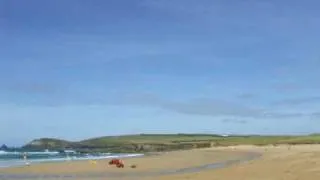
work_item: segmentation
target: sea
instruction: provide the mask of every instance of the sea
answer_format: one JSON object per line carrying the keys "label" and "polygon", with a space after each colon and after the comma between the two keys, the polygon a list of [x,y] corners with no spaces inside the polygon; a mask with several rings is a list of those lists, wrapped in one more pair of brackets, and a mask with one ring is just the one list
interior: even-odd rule
{"label": "sea", "polygon": [[116,158],[125,158],[132,157],[143,156],[143,154],[136,154],[114,153],[104,153],[84,154],[73,151],[66,152],[50,151],[26,152],[12,152],[4,151],[0,150],[0,168],[16,167],[29,165],[33,164],[44,163],[61,162],[66,161],[70,161],[93,160],[105,159]]}

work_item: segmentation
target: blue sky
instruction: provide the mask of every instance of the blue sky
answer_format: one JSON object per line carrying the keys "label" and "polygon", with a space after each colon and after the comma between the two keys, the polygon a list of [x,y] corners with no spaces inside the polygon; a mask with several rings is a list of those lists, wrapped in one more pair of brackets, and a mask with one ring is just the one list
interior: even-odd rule
{"label": "blue sky", "polygon": [[97,136],[140,133],[173,133],[177,132],[192,133],[291,134],[320,132],[320,73],[319,69],[320,65],[320,13],[318,9],[320,2],[315,0],[301,1],[266,1],[250,0],[246,1],[202,0],[98,0],[91,1],[81,0],[57,0],[53,1],[35,0],[0,0],[0,143],[21,144],[38,137],[52,137],[76,140]]}

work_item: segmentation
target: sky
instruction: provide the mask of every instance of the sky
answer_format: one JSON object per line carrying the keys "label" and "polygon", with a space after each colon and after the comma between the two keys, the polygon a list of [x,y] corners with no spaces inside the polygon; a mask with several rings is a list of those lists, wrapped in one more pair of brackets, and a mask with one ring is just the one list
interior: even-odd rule
{"label": "sky", "polygon": [[36,138],[47,137],[61,138],[74,141],[98,136],[143,133],[181,133],[256,134],[303,134],[320,132],[320,35],[320,13],[318,9],[320,2],[316,0],[272,0],[266,1],[260,0],[232,1],[216,0],[88,0],[0,0],[0,144],[21,145]]}

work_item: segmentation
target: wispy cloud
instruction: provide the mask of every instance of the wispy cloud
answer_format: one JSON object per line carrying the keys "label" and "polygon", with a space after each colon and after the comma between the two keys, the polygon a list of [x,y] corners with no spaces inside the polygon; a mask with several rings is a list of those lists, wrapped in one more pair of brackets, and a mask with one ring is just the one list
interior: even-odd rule
{"label": "wispy cloud", "polygon": [[[214,117],[225,116],[244,118],[281,118],[314,117],[317,113],[309,114],[302,113],[300,112],[290,113],[278,111],[276,112],[271,109],[260,107],[253,107],[245,105],[244,104],[220,99],[205,98],[197,98],[179,101],[167,99],[152,93],[129,94],[127,93],[107,93],[98,92],[89,94],[78,90],[72,90],[60,88],[52,85],[33,83],[35,84],[20,84],[9,87],[9,90],[19,93],[29,94],[28,101],[22,102],[26,99],[16,99],[10,100],[11,103],[15,102],[20,105],[26,103],[30,105],[41,106],[54,106],[77,105],[100,105],[123,106],[137,106],[150,108],[159,108],[170,111],[183,114],[196,115],[210,116]],[[310,98],[290,99],[277,102],[275,104],[281,105],[290,104],[296,104],[316,102],[320,102],[320,97],[308,97]],[[250,98],[252,94],[243,94],[244,98]]]}
{"label": "wispy cloud", "polygon": [[47,94],[47,95],[51,94],[51,95],[62,91],[62,90],[59,86],[51,84],[39,83],[33,82],[29,82],[31,83],[14,83],[8,84],[0,89],[3,89],[10,92],[18,93],[37,94]]}
{"label": "wispy cloud", "polygon": [[[72,90],[60,88],[52,85],[33,83],[35,84],[22,84],[11,86],[9,90],[20,93],[28,94],[31,96],[28,96],[30,101],[26,101],[25,103],[38,106],[53,106],[76,105],[100,105],[123,106],[134,106],[158,108],[182,114],[196,115],[211,116],[215,117],[222,116],[228,116],[244,118],[293,118],[306,116],[306,114],[296,112],[298,113],[275,112],[270,109],[259,107],[252,107],[239,103],[219,99],[205,98],[196,98],[187,100],[179,101],[167,99],[152,93],[131,94],[121,93],[107,93],[98,92],[89,94],[76,89]],[[288,103],[302,103],[306,101],[311,101],[311,99],[302,99],[300,100],[288,100]],[[21,105],[24,99],[16,99],[10,102],[18,101],[17,103]],[[252,96],[248,94],[243,96],[247,98]],[[320,97],[316,100],[320,102]]]}
{"label": "wispy cloud", "polygon": [[279,92],[284,92],[295,91],[303,89],[304,88],[300,85],[295,83],[276,83],[278,84],[274,84],[272,88]]}
{"label": "wispy cloud", "polygon": [[202,98],[194,99],[187,101],[173,101],[169,100],[150,94],[141,95],[137,95],[125,96],[119,99],[114,99],[112,104],[119,105],[132,105],[152,107],[160,108],[180,113],[194,115],[217,116],[232,116],[254,118],[287,118],[300,117],[305,115],[301,113],[294,113],[276,112],[263,108],[254,108],[250,107],[240,104],[232,102],[222,100],[207,98]]}
{"label": "wispy cloud", "polygon": [[[140,59],[154,56],[179,54],[183,52],[187,52],[201,45],[199,43],[182,41],[165,41],[159,40],[156,42],[145,41],[141,40],[137,42],[134,40],[111,40],[99,39],[100,37],[93,36],[88,37],[79,35],[56,35],[55,39],[48,37],[41,39],[35,39],[30,43],[31,39],[25,39],[21,42],[17,39],[12,40],[10,46],[24,46],[24,48],[29,53],[21,54],[11,54],[14,52],[4,52],[4,55],[10,55],[10,59],[19,59],[19,62],[24,64],[30,64],[37,63],[37,65],[47,66],[56,65],[66,65],[70,66],[75,65],[98,64],[121,60],[136,61]],[[37,46],[38,48],[34,50],[33,46]]]}
{"label": "wispy cloud", "polygon": [[320,96],[314,96],[310,97],[306,97],[298,98],[286,99],[274,102],[273,105],[283,105],[290,106],[306,104],[315,103],[320,103]]}
{"label": "wispy cloud", "polygon": [[0,91],[3,96],[0,96],[0,104],[13,104],[21,106],[60,106],[73,103],[74,104],[83,100],[80,95],[79,91],[71,91],[68,87],[61,84],[50,83],[36,82],[7,82],[2,86],[0,87]]}
{"label": "wispy cloud", "polygon": [[225,119],[223,119],[222,122],[227,123],[234,123],[241,124],[245,124],[248,122],[245,120],[238,119],[232,118],[234,119],[227,118]]}
{"label": "wispy cloud", "polygon": [[241,99],[253,99],[256,95],[252,93],[243,93],[237,96],[237,97]]}
{"label": "wispy cloud", "polygon": [[319,119],[320,117],[320,112],[315,112],[311,114],[311,117],[314,118]]}

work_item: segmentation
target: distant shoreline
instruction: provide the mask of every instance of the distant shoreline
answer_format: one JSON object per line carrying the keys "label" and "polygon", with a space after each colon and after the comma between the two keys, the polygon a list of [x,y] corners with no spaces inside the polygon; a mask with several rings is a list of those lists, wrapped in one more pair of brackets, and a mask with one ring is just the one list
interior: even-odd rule
{"label": "distant shoreline", "polygon": [[[100,160],[114,158],[126,158],[144,156],[144,154],[140,153],[139,154],[135,153],[109,153],[111,154],[102,153],[101,155],[89,156],[71,156],[67,157],[67,156],[50,155],[50,153],[48,153],[45,157],[43,152],[38,152],[40,153],[42,157],[35,157],[38,155],[32,151],[33,155],[34,156],[30,155],[25,162],[22,156],[19,158],[20,155],[24,153],[21,152],[20,154],[13,153],[7,152],[9,153],[4,153],[0,154],[0,168],[1,168],[22,167],[27,165],[49,163],[56,163],[72,161],[79,161],[96,160]],[[13,156],[12,158],[12,154],[16,155],[14,158]]]}
{"label": "distant shoreline", "polygon": [[320,144],[320,135],[316,134],[296,136],[291,135],[283,136],[278,136],[272,135],[268,136],[258,135],[227,135],[205,134],[140,134],[136,135],[112,136],[99,137],[75,142],[60,139],[44,138],[34,140],[24,146],[23,149],[32,150],[41,150],[48,149],[57,150],[72,149],[84,153],[104,152],[127,153],[139,153],[160,152],[191,149],[198,148],[203,148],[227,146],[242,145],[255,145],[259,146],[287,144],[289,145],[304,144]]}

